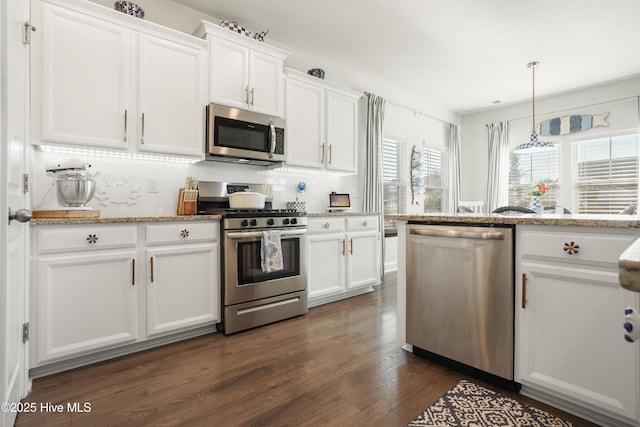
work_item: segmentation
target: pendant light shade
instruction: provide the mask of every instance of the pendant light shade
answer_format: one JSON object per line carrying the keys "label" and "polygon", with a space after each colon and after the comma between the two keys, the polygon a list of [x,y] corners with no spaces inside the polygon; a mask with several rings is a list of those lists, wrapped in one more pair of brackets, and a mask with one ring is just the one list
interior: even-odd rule
{"label": "pendant light shade", "polygon": [[549,141],[539,141],[535,126],[535,68],[540,62],[529,62],[528,67],[532,69],[532,129],[529,142],[523,143],[517,146],[514,151],[518,153],[528,153],[552,150],[555,148],[554,144]]}

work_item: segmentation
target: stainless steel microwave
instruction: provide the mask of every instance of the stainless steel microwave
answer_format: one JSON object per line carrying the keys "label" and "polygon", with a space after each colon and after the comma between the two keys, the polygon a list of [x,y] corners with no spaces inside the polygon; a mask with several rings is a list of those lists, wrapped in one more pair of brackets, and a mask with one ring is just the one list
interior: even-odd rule
{"label": "stainless steel microwave", "polygon": [[249,164],[268,165],[285,161],[285,152],[284,139],[285,123],[284,119],[215,104],[209,104],[206,108],[206,159],[210,160]]}

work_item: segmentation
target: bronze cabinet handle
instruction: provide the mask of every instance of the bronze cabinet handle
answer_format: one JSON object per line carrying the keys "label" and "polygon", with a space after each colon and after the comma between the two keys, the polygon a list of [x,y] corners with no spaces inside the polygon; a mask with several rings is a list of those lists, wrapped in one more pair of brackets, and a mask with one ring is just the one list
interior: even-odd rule
{"label": "bronze cabinet handle", "polygon": [[345,239],[342,239],[341,241],[342,247],[341,255],[342,253],[342,255],[346,255],[346,250]]}
{"label": "bronze cabinet handle", "polygon": [[143,112],[141,116],[141,144],[145,145],[144,144],[145,124],[145,113]]}
{"label": "bronze cabinet handle", "polygon": [[526,308],[526,282],[527,280],[526,273],[522,273],[522,291],[521,308],[524,309]]}
{"label": "bronze cabinet handle", "polygon": [[150,257],[150,280],[152,284],[154,281],[154,261],[153,257]]}
{"label": "bronze cabinet handle", "polygon": [[127,127],[128,111],[129,110],[125,109],[124,114],[124,141],[126,144],[127,140]]}
{"label": "bronze cabinet handle", "polygon": [[135,286],[135,259],[136,258],[132,259],[132,268],[131,285],[134,286]]}
{"label": "bronze cabinet handle", "polygon": [[350,246],[349,252],[352,256],[353,254],[353,239],[351,239],[349,240]]}

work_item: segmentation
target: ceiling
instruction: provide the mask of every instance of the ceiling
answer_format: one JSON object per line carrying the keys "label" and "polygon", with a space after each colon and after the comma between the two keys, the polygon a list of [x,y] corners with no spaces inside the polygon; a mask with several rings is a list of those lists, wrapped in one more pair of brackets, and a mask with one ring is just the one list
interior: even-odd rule
{"label": "ceiling", "polygon": [[[316,58],[318,64],[330,64],[356,71],[368,87],[355,88],[373,92],[397,101],[406,98],[422,99],[445,110],[459,114],[490,108],[499,100],[501,105],[529,100],[531,96],[531,71],[526,67],[530,61],[539,61],[540,65],[536,70],[536,96],[545,96],[640,74],[640,1],[636,0],[483,0],[320,0],[174,0],[218,18],[237,22],[245,28],[257,32],[268,29],[267,42],[272,41]],[[331,68],[326,66],[327,76],[329,81]],[[384,93],[377,93],[379,83]]]}

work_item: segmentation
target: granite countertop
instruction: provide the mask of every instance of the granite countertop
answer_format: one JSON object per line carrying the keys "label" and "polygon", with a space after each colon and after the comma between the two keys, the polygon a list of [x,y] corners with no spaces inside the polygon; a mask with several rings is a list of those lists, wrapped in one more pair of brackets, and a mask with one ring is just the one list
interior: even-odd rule
{"label": "granite countertop", "polygon": [[365,216],[378,215],[377,213],[365,212],[340,211],[338,212],[327,212],[307,213],[307,217],[318,217],[339,216]]}
{"label": "granite countertop", "polygon": [[640,216],[636,215],[604,215],[568,214],[564,215],[548,214],[539,215],[533,214],[511,215],[489,214],[478,214],[466,213],[464,214],[408,214],[386,215],[385,220],[395,220],[456,223],[495,224],[530,225],[569,226],[594,227],[623,228],[640,228]]}
{"label": "granite countertop", "polygon": [[637,239],[632,245],[623,252],[619,259],[619,269],[620,283],[623,288],[640,293],[640,239]]}
{"label": "granite countertop", "polygon": [[32,219],[30,222],[31,225],[65,225],[88,224],[101,224],[124,223],[153,222],[186,221],[217,220],[221,220],[221,215],[163,215],[161,216],[146,216],[124,217],[100,217],[72,218]]}

